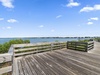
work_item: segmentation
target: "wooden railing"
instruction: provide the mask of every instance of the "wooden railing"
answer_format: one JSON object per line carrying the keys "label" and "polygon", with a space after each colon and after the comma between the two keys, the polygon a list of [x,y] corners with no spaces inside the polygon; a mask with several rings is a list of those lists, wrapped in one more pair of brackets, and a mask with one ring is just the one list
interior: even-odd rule
{"label": "wooden railing", "polygon": [[[8,52],[9,53],[4,54],[0,54],[0,75],[5,74],[10,72],[11,75],[20,75],[18,74],[19,72],[18,73],[17,59],[14,58],[16,57],[20,57],[21,56],[33,54],[43,52],[56,50],[66,48],[66,42],[55,42],[53,43],[44,43],[30,44],[15,44],[11,46]],[[5,65],[7,62],[7,65],[5,66],[2,65],[3,63]]]}
{"label": "wooden railing", "polygon": [[1,54],[0,55],[0,75],[4,74],[5,75],[11,75],[12,74],[13,66],[12,68],[13,62],[13,47],[11,46],[8,52],[9,53]]}
{"label": "wooden railing", "polygon": [[14,45],[14,48],[15,56],[21,56],[31,54],[35,53],[33,54],[38,53],[48,51],[56,50],[64,48],[66,48],[66,42],[57,42],[53,43],[45,43],[31,44],[20,44]]}
{"label": "wooden railing", "polygon": [[88,52],[86,51],[90,50],[94,48],[94,42],[93,41],[87,42],[78,42],[68,41],[67,44],[67,49],[69,49],[81,51]]}

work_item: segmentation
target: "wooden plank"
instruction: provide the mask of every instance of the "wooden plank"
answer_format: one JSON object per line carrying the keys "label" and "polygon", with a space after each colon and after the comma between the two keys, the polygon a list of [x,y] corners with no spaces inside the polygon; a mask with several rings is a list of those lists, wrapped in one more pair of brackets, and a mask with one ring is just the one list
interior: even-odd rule
{"label": "wooden plank", "polygon": [[[64,56],[60,56],[55,54],[50,55],[52,54],[47,54],[53,57],[54,58],[58,59],[58,60],[66,63],[67,65],[68,63],[70,64],[66,66],[72,67],[75,71],[75,69],[80,73],[84,75],[90,74],[88,75],[92,74],[95,75],[100,74],[100,72],[99,74],[100,70],[96,68],[94,69],[96,70],[92,69],[94,67],[90,66],[89,66],[80,62],[79,60],[77,63],[77,61],[66,57],[66,59]],[[63,64],[64,64],[64,63],[63,62]],[[83,70],[84,70],[84,71],[83,72]]]}
{"label": "wooden plank", "polygon": [[42,52],[51,51],[48,49],[44,50],[39,50],[26,52],[20,53],[18,53],[14,55],[15,57],[27,55],[34,54]]}
{"label": "wooden plank", "polygon": [[24,74],[25,75],[29,75],[27,69],[27,68],[22,59],[24,58],[22,58],[20,62],[21,63]]}
{"label": "wooden plank", "polygon": [[[65,74],[72,75],[77,75],[75,74],[67,68],[66,69],[63,65],[62,67],[62,64],[58,64],[60,63],[56,61],[55,63],[55,59],[51,59],[50,57],[46,56],[42,56],[44,55],[40,56],[37,56],[42,59],[38,59],[43,61],[45,62],[43,62],[45,66],[47,63],[48,67],[46,68],[50,67],[51,67],[51,68],[54,72],[55,74],[52,75],[58,74],[56,75],[67,75]],[[36,58],[37,60],[37,57]],[[51,73],[51,72],[50,71],[50,73]]]}
{"label": "wooden plank", "polygon": [[[59,73],[55,72],[58,70],[54,67],[50,66],[47,62],[48,61],[43,61],[42,59],[37,57],[32,57],[35,58],[36,61],[39,65],[43,71],[46,75],[59,75]],[[41,62],[41,63],[40,64],[40,62]],[[61,74],[61,73],[60,72],[60,74]]]}
{"label": "wooden plank", "polygon": [[[45,58],[49,57],[48,61],[49,60],[53,60],[51,61],[54,62],[58,64],[59,66],[60,67],[66,70],[66,71],[63,72],[68,73],[68,75],[71,75],[69,74],[74,75],[81,75],[79,72],[75,71],[77,69],[72,69],[72,67],[70,63],[68,64],[69,63],[65,64],[66,63],[62,61],[57,59],[56,58],[51,56],[47,54],[46,53],[44,57],[47,57]],[[61,70],[63,73],[62,69]],[[65,73],[65,75],[66,75],[66,74]]]}
{"label": "wooden plank", "polygon": [[[50,49],[45,49],[43,50],[38,50],[26,52],[18,53],[15,54],[15,57],[20,56],[22,56],[32,54],[38,53],[42,52],[51,51]],[[60,49],[60,47],[58,48],[59,47],[55,48],[52,48],[52,50],[56,50]]]}
{"label": "wooden plank", "polygon": [[12,61],[12,55],[8,53],[4,54],[0,54],[0,63],[2,63]]}
{"label": "wooden plank", "polygon": [[17,64],[18,62],[18,69],[19,75],[24,75],[24,74],[21,63],[20,64],[20,60],[18,60]]}
{"label": "wooden plank", "polygon": [[[13,46],[14,48],[18,47],[22,47],[35,46],[40,45],[51,44],[50,42],[48,43],[39,43],[31,44],[33,43],[27,44],[14,44]],[[53,44],[64,43],[66,42],[53,42]]]}
{"label": "wooden plank", "polygon": [[42,46],[44,47],[40,46],[42,47],[37,47],[33,48],[35,47],[31,48],[25,48],[19,49],[15,49],[14,52],[27,51],[34,51],[38,49],[38,48],[42,49],[40,48],[50,48],[50,46]]}
{"label": "wooden plank", "polygon": [[[44,68],[41,68],[41,65],[34,58],[30,57],[27,58],[28,61],[30,62],[30,66],[32,66],[32,71],[34,71],[34,75],[45,75],[45,73],[44,73],[43,69],[45,69],[45,67]],[[28,59],[28,58],[30,58]],[[43,63],[41,62],[41,63]],[[30,60],[29,59],[30,59]],[[46,71],[46,70],[45,71]]]}
{"label": "wooden plank", "polygon": [[90,43],[94,44],[94,41],[89,41],[88,44],[92,44]]}
{"label": "wooden plank", "polygon": [[[22,60],[22,65],[24,65],[24,67],[26,70],[25,74],[28,75],[33,75],[31,70],[30,69],[30,68],[27,63],[26,60],[27,59],[22,58],[24,59],[20,59]],[[26,74],[26,72],[27,72],[27,73]]]}
{"label": "wooden plank", "polygon": [[33,51],[38,48],[23,48],[21,49],[15,49],[14,52],[26,51],[28,50],[30,51],[34,50]]}
{"label": "wooden plank", "polygon": [[72,75],[99,75],[100,73],[100,57],[94,56],[91,54],[81,52],[69,50],[58,50],[54,51],[43,53],[33,55],[29,55],[24,57],[21,59],[19,60],[22,61],[18,64],[20,64],[20,68],[22,69],[18,69],[24,73],[24,75],[28,75],[26,74],[31,75],[67,75],[65,74]]}
{"label": "wooden plank", "polygon": [[8,53],[12,55],[13,55],[14,51],[14,48],[12,44],[11,47],[9,49]]}
{"label": "wooden plank", "polygon": [[31,54],[39,52],[37,51],[31,51],[29,52],[19,53],[14,55],[15,57],[18,56],[22,56]]}
{"label": "wooden plank", "polygon": [[7,73],[12,71],[12,66],[8,66],[8,67],[1,68],[0,70],[0,74]]}
{"label": "wooden plank", "polygon": [[33,61],[32,63],[33,59],[32,60],[31,62],[31,59],[29,56],[27,59],[26,57],[27,64],[28,64],[33,75],[38,75],[34,68],[36,68],[34,64],[34,63]]}
{"label": "wooden plank", "polygon": [[69,50],[63,50],[63,52],[68,53],[74,55],[78,55],[79,57],[83,57],[87,60],[91,59],[93,61],[99,63],[100,61],[100,56],[95,54],[86,53],[77,51]]}
{"label": "wooden plank", "polygon": [[[61,55],[65,56],[65,57],[67,57],[78,60],[78,61],[81,61],[90,65],[95,66],[97,67],[100,68],[100,63],[98,63],[98,61],[94,61],[93,58],[88,58],[88,57],[86,57],[85,55],[82,55],[78,53],[76,54],[70,52],[70,51],[64,52],[64,51],[56,51],[56,53],[60,54]],[[100,60],[99,61],[100,61]]]}
{"label": "wooden plank", "polygon": [[28,44],[14,44],[14,47],[23,47],[34,46],[40,45],[51,44],[49,43],[37,43],[33,44],[32,43]]}
{"label": "wooden plank", "polygon": [[[80,48],[83,47],[85,49],[83,51],[87,52],[89,50],[93,48],[94,44],[94,42],[77,42],[69,41],[71,42],[67,42],[67,49],[70,49],[82,51]],[[89,47],[92,46],[92,48],[88,49],[88,47]]]}
{"label": "wooden plank", "polygon": [[19,75],[19,70],[18,72],[19,67],[18,69],[17,58],[16,60],[14,56],[13,58],[13,62],[12,66],[13,64],[12,68],[13,66],[12,71],[13,74],[11,75]]}

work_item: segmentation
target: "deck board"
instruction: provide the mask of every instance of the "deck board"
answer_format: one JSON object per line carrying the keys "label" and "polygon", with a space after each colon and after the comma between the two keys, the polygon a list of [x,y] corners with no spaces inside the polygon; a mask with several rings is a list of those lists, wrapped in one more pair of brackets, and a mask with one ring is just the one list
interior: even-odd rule
{"label": "deck board", "polygon": [[18,61],[19,73],[19,75],[24,75],[23,69],[21,63],[20,65],[20,61]]}
{"label": "deck board", "polygon": [[18,60],[17,64],[18,62],[19,74],[22,75],[99,75],[100,73],[100,57],[98,54],[97,56],[94,54],[90,54],[85,52],[81,52],[70,50],[64,49],[66,50],[56,50],[54,51],[41,53],[37,54],[33,54],[25,56],[20,59],[18,59]]}
{"label": "deck board", "polygon": [[[90,58],[90,53],[88,57],[88,55],[85,55],[88,53],[84,54],[80,54],[76,52],[70,51],[65,52],[67,51],[57,51],[56,53],[60,54],[64,54],[63,55],[73,59],[75,59],[79,61],[81,61],[88,64],[95,66],[99,68],[100,68],[100,63],[97,62],[100,62],[100,59],[94,58],[93,54]],[[72,54],[73,54],[73,55],[72,56]],[[99,58],[100,58],[100,57],[99,56]]]}
{"label": "deck board", "polygon": [[[95,74],[95,71],[96,71],[96,73],[100,74],[100,68],[95,68],[95,66],[92,66],[92,65],[83,62],[83,60],[79,61],[77,59],[69,58],[69,57],[63,55],[63,56],[55,53],[55,54],[52,55],[50,54],[52,57],[55,57],[56,59],[58,59],[64,62],[63,62],[68,64],[69,63],[69,65],[66,65],[70,67],[71,66],[72,67],[74,68],[75,67],[76,68],[76,71],[78,69],[78,72],[81,72],[84,73],[83,70],[85,71],[85,73],[87,72],[87,73],[90,73],[93,72]],[[84,69],[82,70],[82,69]],[[62,64],[63,64],[63,63]],[[70,65],[70,66],[69,65]],[[95,70],[96,69],[96,70]],[[86,71],[85,70],[86,70]],[[95,71],[94,70],[95,70]],[[86,75],[86,74],[85,74]]]}
{"label": "deck board", "polygon": [[2,75],[4,73],[11,72],[12,70],[12,66],[8,66],[8,67],[1,68],[0,71],[0,75]]}

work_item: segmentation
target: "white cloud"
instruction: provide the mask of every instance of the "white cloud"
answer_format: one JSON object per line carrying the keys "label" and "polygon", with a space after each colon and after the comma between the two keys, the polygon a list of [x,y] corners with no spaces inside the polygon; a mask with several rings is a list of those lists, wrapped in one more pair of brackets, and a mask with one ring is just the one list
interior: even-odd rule
{"label": "white cloud", "polygon": [[18,22],[18,21],[14,19],[10,19],[8,20],[7,21],[7,22],[12,23]]}
{"label": "white cloud", "polygon": [[38,26],[41,28],[42,28],[45,26],[43,25]]}
{"label": "white cloud", "polygon": [[52,29],[51,32],[54,32],[56,30]]}
{"label": "white cloud", "polygon": [[7,27],[2,27],[2,29],[9,29],[13,28],[9,26]]}
{"label": "white cloud", "polygon": [[0,18],[0,22],[2,20],[4,20],[4,18]]}
{"label": "white cloud", "polygon": [[56,18],[61,18],[62,16],[63,15],[60,15],[56,16]]}
{"label": "white cloud", "polygon": [[92,7],[88,6],[84,7],[79,11],[82,12],[87,12],[100,10],[100,4],[96,5],[95,5]]}
{"label": "white cloud", "polygon": [[92,17],[94,18],[90,18],[90,20],[96,20],[96,21],[100,19],[97,17]]}
{"label": "white cloud", "polygon": [[7,27],[7,29],[11,29],[11,27]]}
{"label": "white cloud", "polygon": [[4,6],[8,8],[14,8],[13,3],[12,5],[13,0],[0,0],[0,1],[2,4]]}
{"label": "white cloud", "polygon": [[94,21],[92,20],[96,21],[100,19],[97,17],[93,17],[87,20],[90,21]]}
{"label": "white cloud", "polygon": [[93,24],[93,22],[89,22],[86,24],[91,25]]}
{"label": "white cloud", "polygon": [[70,0],[68,4],[66,6],[68,7],[79,6],[80,4],[81,3],[75,2],[72,0]]}

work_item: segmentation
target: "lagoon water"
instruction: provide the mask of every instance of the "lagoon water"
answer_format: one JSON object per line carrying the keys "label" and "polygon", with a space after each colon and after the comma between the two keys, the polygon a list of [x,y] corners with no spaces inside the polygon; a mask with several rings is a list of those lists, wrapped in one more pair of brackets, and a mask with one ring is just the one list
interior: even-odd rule
{"label": "lagoon water", "polygon": [[[20,39],[26,40],[30,40],[31,43],[35,43],[44,42],[56,42],[54,41],[63,42],[75,40],[78,40],[78,38],[22,38]],[[0,44],[2,44],[9,41],[9,40],[18,39],[16,38],[0,38]],[[84,39],[83,37],[82,39]]]}

